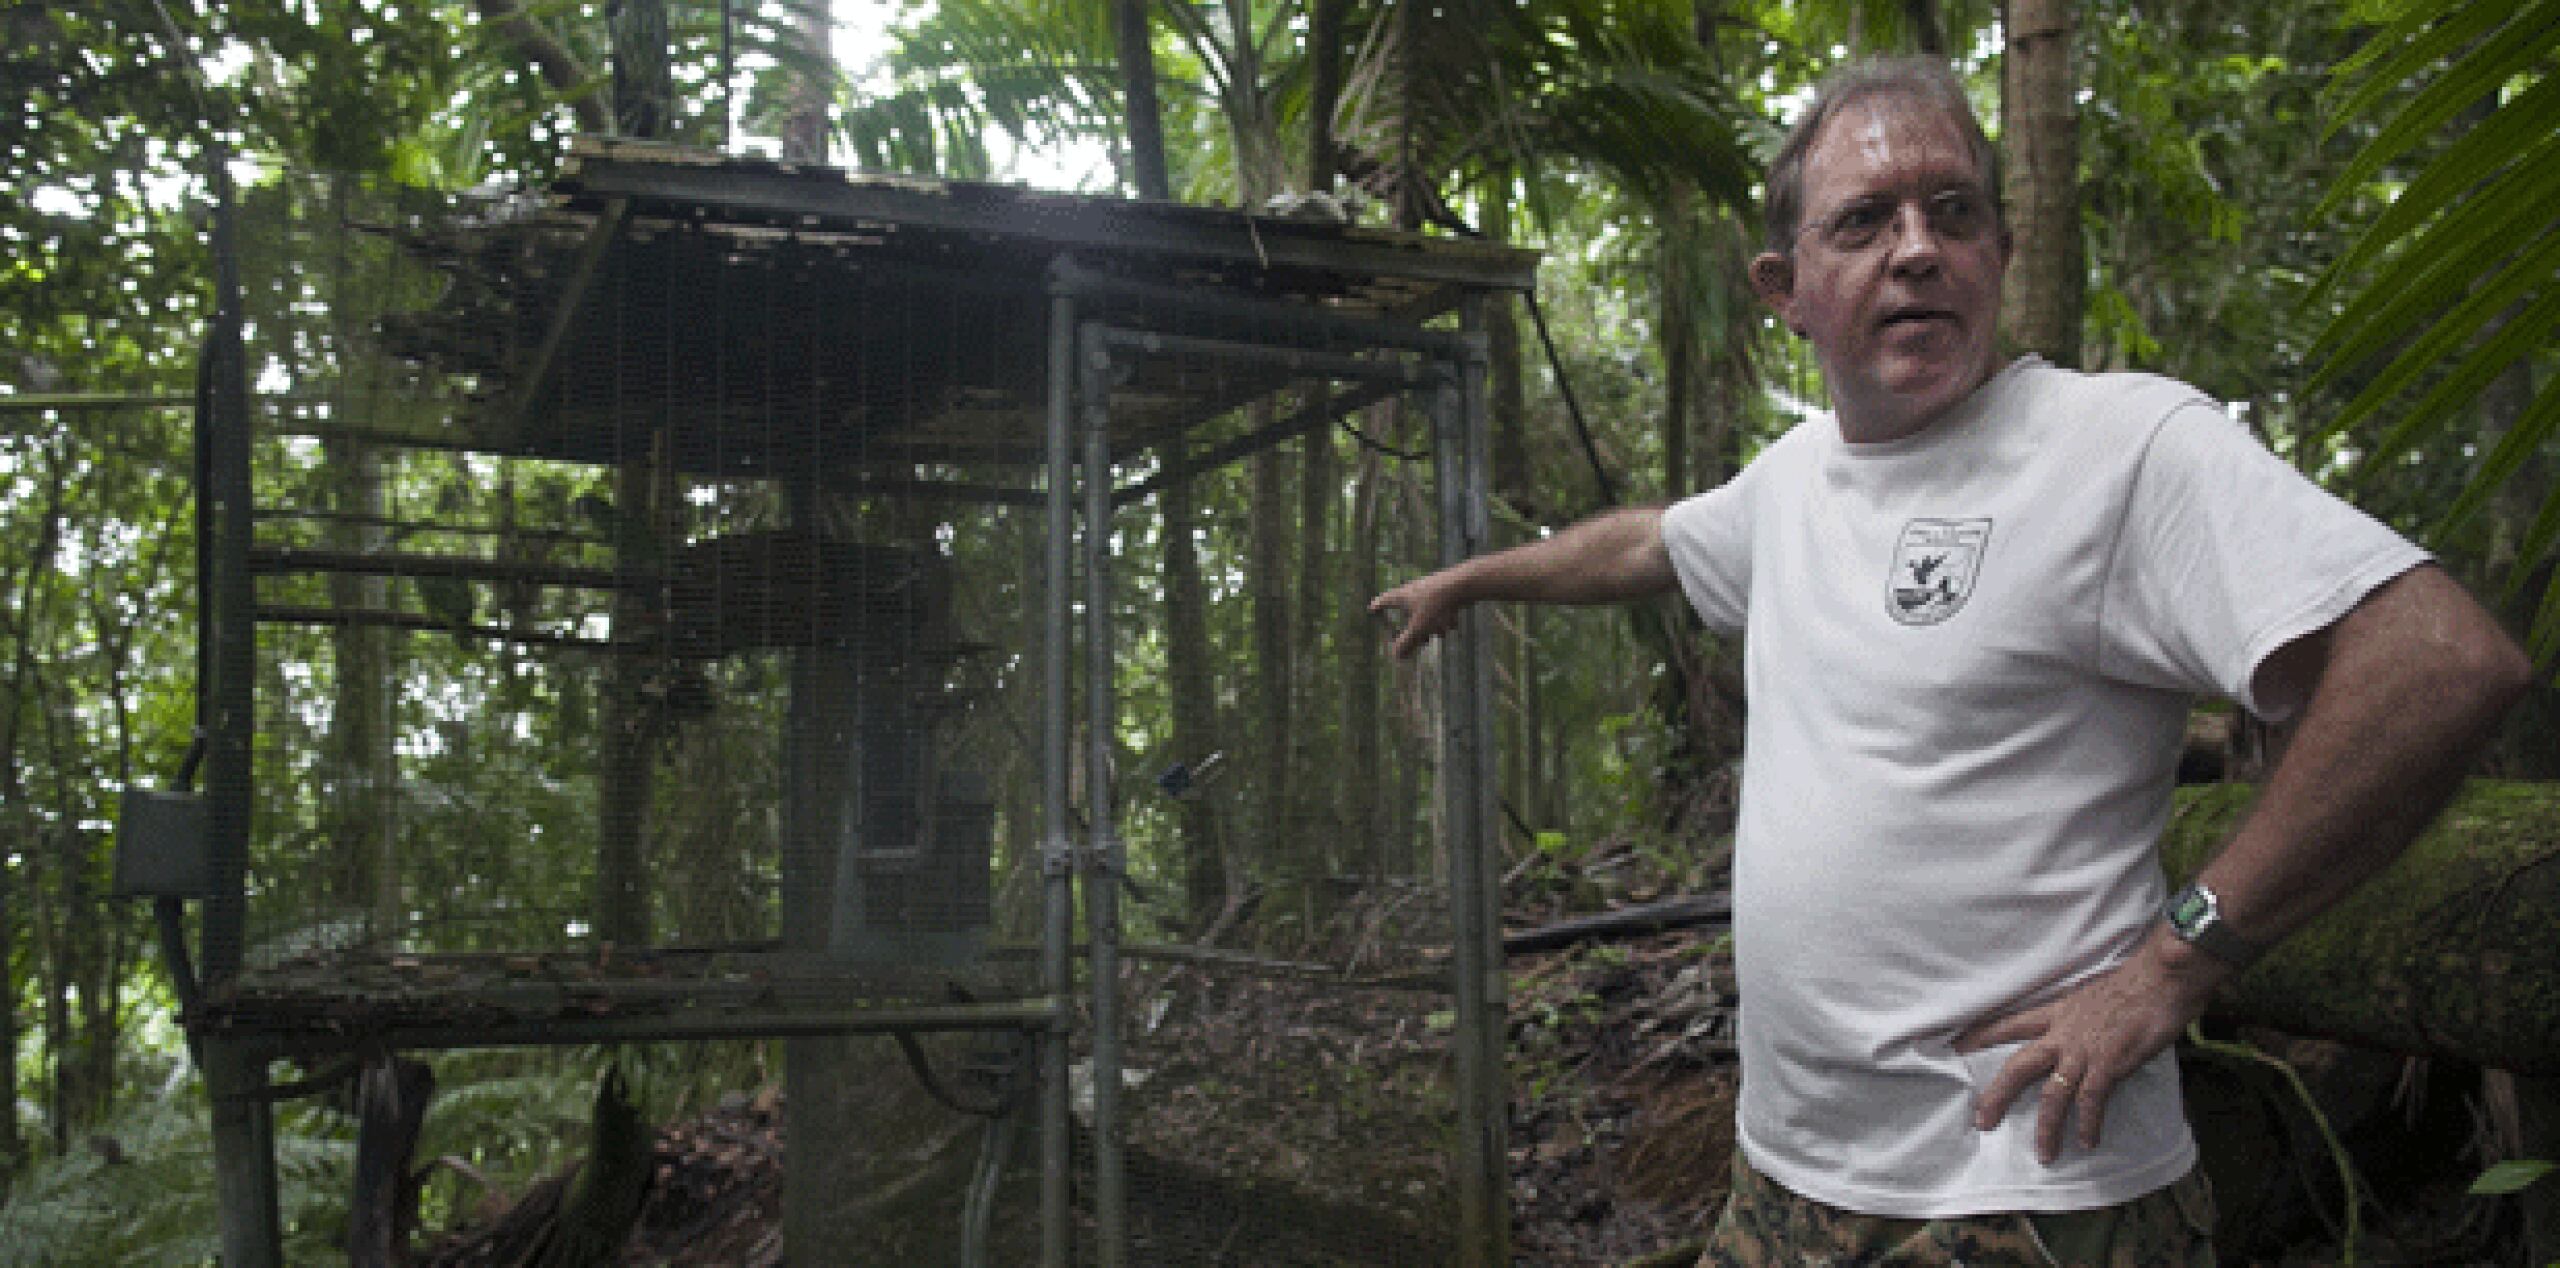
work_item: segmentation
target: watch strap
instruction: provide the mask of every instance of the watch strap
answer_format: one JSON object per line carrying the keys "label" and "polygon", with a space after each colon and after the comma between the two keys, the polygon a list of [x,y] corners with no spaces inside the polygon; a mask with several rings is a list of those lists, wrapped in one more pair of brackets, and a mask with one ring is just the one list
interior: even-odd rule
{"label": "watch strap", "polygon": [[2208,886],[2198,881],[2189,885],[2170,898],[2163,915],[2177,937],[2235,968],[2245,968],[2262,955],[2266,948],[2233,930],[2222,917],[2219,896]]}

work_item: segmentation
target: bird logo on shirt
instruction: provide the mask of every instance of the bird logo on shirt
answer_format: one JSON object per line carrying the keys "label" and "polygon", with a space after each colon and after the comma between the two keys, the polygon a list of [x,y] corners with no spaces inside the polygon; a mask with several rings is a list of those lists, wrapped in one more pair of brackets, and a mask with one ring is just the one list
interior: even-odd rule
{"label": "bird logo on shirt", "polygon": [[1888,612],[1899,624],[1928,625],[1944,622],[1960,611],[1973,590],[1992,524],[1989,519],[1946,520],[1917,518],[1906,524],[1899,538],[1888,585]]}

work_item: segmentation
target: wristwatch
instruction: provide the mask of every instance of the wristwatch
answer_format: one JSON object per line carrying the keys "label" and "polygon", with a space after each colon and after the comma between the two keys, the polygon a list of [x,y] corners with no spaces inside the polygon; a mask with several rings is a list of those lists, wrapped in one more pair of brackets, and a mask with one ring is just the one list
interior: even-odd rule
{"label": "wristwatch", "polygon": [[2162,914],[2175,936],[2235,968],[2245,968],[2263,953],[2264,948],[2236,932],[2223,920],[2218,895],[2208,886],[2200,882],[2189,884],[2169,898]]}

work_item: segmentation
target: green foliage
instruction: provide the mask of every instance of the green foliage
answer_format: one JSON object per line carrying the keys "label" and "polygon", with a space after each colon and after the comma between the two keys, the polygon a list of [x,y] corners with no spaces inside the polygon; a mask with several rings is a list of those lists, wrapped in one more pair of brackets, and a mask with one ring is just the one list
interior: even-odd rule
{"label": "green foliage", "polygon": [[[2549,64],[2560,0],[2509,7],[2430,0],[2354,0],[2352,15],[2388,27],[2354,51],[2334,4],[2245,3],[2237,16],[2132,0],[2085,9],[2084,184],[2094,360],[2174,372],[2249,406],[2279,445],[2317,470],[2330,443],[2363,452],[2368,503],[2398,518],[2453,502],[2437,537],[2476,530],[2489,492],[2549,440],[2560,398],[2550,387],[2474,462],[2447,421],[2487,377],[2549,354],[2560,191]],[[0,147],[19,197],[0,210],[0,382],[14,389],[186,394],[208,301],[198,169],[209,124],[227,127],[254,220],[324,225],[358,194],[277,173],[326,165],[428,189],[547,176],[606,66],[602,3],[532,0],[521,7],[584,77],[556,88],[469,2],[211,5],[119,3],[10,9],[0,84],[28,105],[0,120]],[[1663,463],[1662,291],[1689,285],[1702,329],[1740,332],[1712,373],[1735,382],[1731,451],[1746,455],[1795,420],[1762,379],[1818,401],[1810,360],[1707,264],[1701,223],[1666,220],[1672,190],[1739,208],[1788,108],[1854,34],[1872,48],[1908,40],[1903,4],[1726,4],[1706,43],[1674,0],[1352,5],[1337,133],[1349,171],[1385,205],[1475,223],[1516,203],[1548,255],[1540,293],[1603,464],[1646,497]],[[20,1006],[97,996],[107,1010],[26,1036],[47,1063],[117,1037],[139,1050],[145,927],[93,898],[118,791],[168,779],[193,725],[188,450],[183,416],[135,410],[0,414],[0,627],[14,745],[0,828],[45,846],[8,863]],[[558,943],[593,882],[602,694],[594,675],[442,634],[398,641],[382,726],[401,751],[397,785],[361,804],[395,833],[412,947],[466,949]],[[745,127],[771,133],[818,88],[857,163],[960,178],[994,175],[1000,134],[1026,146],[1118,141],[1120,90],[1104,0],[904,5],[896,45],[872,77],[842,84],[806,36],[809,0],[673,8],[680,140],[714,141],[724,120],[719,15],[734,10]],[[1539,757],[1512,795],[1533,829],[1528,877],[1570,884],[1596,845],[1628,840],[1667,876],[1702,869],[1659,831],[1664,779],[1683,747],[1651,701],[1655,665],[1620,613],[1552,612],[1497,622],[1506,734],[1539,717]],[[121,1142],[122,1165],[79,1148],[32,1165],[0,1219],[0,1255],[199,1263],[212,1255],[203,1108],[123,1063],[120,1115],[89,1127],[33,1065],[20,1069],[22,1105]],[[671,877],[658,928],[702,941],[768,932],[776,886],[780,657],[725,662],[702,685],[722,706],[668,747],[655,793]],[[347,779],[328,756],[348,651],[326,632],[266,632],[256,870],[267,953],[380,938],[331,845]],[[1225,4],[1151,5],[1177,189],[1223,200],[1248,187],[1239,150],[1296,159],[1311,78],[1303,4],[1251,4],[1240,47]],[[422,1157],[453,1154],[510,1194],[577,1151],[600,1052],[446,1056]],[[262,386],[382,397],[384,426],[426,422],[438,404],[351,381],[341,339],[443,282],[350,292],[323,269],[264,268],[250,300]],[[570,466],[410,456],[383,463],[386,502],[459,521],[612,527],[611,481]],[[1350,729],[1329,691],[1359,627],[1327,617],[1296,648],[1300,806],[1284,840],[1313,842],[1301,859],[1239,853],[1254,879],[1308,889],[1356,839],[1335,801]],[[1232,466],[1193,480],[1217,715],[1232,747],[1251,726],[1254,483]],[[1159,527],[1136,513],[1119,524],[1123,781],[1202,754],[1174,752]],[[1433,558],[1427,467],[1371,453],[1320,506],[1337,552],[1371,551],[1389,584]],[[951,516],[948,543],[972,640],[1026,646],[1028,526],[1000,515]],[[299,1104],[279,1116],[295,1259],[328,1260],[343,1186],[345,1119]],[[1125,797],[1135,938],[1175,933],[1186,856],[1173,802]],[[1588,507],[1592,483],[1553,376],[1533,350],[1525,378],[1527,477],[1541,507]],[[1429,823],[1426,676],[1386,673],[1387,767],[1410,779],[1379,835],[1416,843]],[[655,1119],[765,1077],[753,1049],[626,1053]],[[347,463],[324,446],[262,448],[258,488],[273,505],[336,506]],[[685,530],[701,536],[774,522],[769,493],[708,485]],[[1037,782],[1029,710],[985,723],[1012,733],[987,776],[1008,790]],[[1992,5],[1944,5],[1950,45],[1981,83]],[[1033,666],[989,656],[954,671],[1011,709]],[[492,593],[436,595],[408,580],[391,597],[402,606],[489,618]],[[2520,577],[2560,541],[2560,498],[2521,529]],[[431,1223],[471,1211],[482,1191],[444,1170],[428,1193]],[[1594,1001],[1560,997],[1534,1020],[1547,1035],[1587,1022]],[[580,616],[557,596],[520,599],[528,623],[561,630]],[[1262,919],[1324,937],[1312,907],[1271,900]],[[321,526],[280,520],[259,530],[277,544],[327,545]],[[452,551],[487,543],[411,528],[392,547]],[[318,604],[323,582],[269,578],[269,599]],[[1020,850],[1037,807],[1008,801],[1002,834]],[[1413,419],[1361,421],[1407,447],[1422,429]],[[2318,436],[2303,424],[2336,396],[2354,403]],[[251,251],[287,260],[294,242],[252,239]],[[2333,67],[2334,129],[2316,126]],[[213,76],[200,93],[178,46]]]}
{"label": "green foliage", "polygon": [[[212,1153],[206,1108],[196,1085],[164,1085],[161,1096],[132,1099],[70,1150],[42,1158],[22,1174],[0,1211],[0,1263],[29,1265],[75,1263],[212,1264],[219,1250],[214,1206]],[[290,1262],[324,1262],[342,1257],[344,1205],[353,1160],[352,1123],[342,1116],[304,1104],[282,1106],[274,1124],[281,1214]]]}
{"label": "green foliage", "polygon": [[1119,95],[1108,0],[953,0],[916,15],[912,5],[877,79],[840,117],[841,133],[858,165],[878,170],[979,181],[994,174],[987,136],[997,131],[1022,144],[1056,143],[1077,136],[1116,135]]}
{"label": "green foliage", "polygon": [[2528,1159],[2503,1161],[2487,1168],[2466,1190],[2474,1196],[2500,1196],[2518,1193],[2542,1180],[2560,1166],[2548,1160]]}
{"label": "green foliage", "polygon": [[[2357,466],[2357,479],[2370,484],[2422,444],[2442,437],[2491,382],[2553,346],[2560,317],[2560,135],[2548,123],[2560,101],[2560,3],[2547,0],[2510,7],[2422,0],[2399,7],[2363,51],[2340,66],[2331,99],[2343,120],[2375,114],[2408,84],[2423,85],[2398,103],[2333,186],[2321,209],[2330,213],[2382,195],[2388,203],[2320,280],[2320,295],[2372,270],[2323,333],[2316,350],[2325,358],[2311,386],[2341,385],[2375,361],[2381,363],[2328,426],[2345,432],[2397,411]],[[2560,422],[2560,387],[2545,384],[2490,448],[2431,532],[2440,539],[2453,537],[2544,447]],[[2542,511],[2523,535],[2508,582],[2511,591],[2525,584],[2560,539],[2560,493],[2545,489]],[[2560,657],[2560,586],[2548,590],[2530,636],[2534,652],[2546,664]]]}

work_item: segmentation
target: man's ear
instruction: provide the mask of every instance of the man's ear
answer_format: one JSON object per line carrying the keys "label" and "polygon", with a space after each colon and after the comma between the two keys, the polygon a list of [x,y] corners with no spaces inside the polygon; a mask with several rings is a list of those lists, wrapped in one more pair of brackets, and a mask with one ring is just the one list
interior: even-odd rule
{"label": "man's ear", "polygon": [[1775,311],[1792,332],[1800,336],[1804,333],[1791,311],[1795,276],[1791,257],[1775,252],[1762,252],[1753,258],[1748,269],[1750,284],[1760,299]]}

